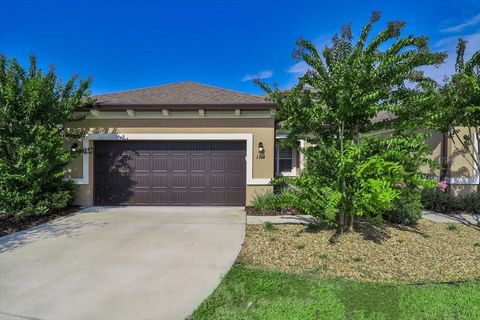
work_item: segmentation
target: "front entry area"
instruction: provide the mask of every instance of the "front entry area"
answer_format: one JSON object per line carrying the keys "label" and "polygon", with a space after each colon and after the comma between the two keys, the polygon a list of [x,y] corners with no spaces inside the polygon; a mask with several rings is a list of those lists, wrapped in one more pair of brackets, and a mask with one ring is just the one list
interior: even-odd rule
{"label": "front entry area", "polygon": [[131,205],[182,206],[245,206],[246,172],[246,141],[95,141],[94,148],[94,197],[96,205]]}

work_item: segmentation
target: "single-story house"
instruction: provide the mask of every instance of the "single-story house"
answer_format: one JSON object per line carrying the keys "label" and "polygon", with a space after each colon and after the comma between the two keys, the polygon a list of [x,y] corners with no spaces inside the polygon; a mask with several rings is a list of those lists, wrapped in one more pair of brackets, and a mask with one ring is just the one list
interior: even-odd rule
{"label": "single-story house", "polygon": [[[79,186],[76,196],[76,204],[83,205],[179,205],[183,206],[210,205],[249,205],[254,195],[271,190],[270,180],[276,176],[297,175],[303,164],[302,155],[293,147],[283,147],[277,142],[286,136],[277,130],[274,117],[277,106],[263,97],[192,82],[182,82],[95,96],[96,102],[95,107],[87,111],[84,119],[70,125],[89,130],[82,147],[94,150],[73,161],[70,168],[71,176]],[[435,157],[441,152],[437,144],[439,138],[434,135],[431,140]]]}

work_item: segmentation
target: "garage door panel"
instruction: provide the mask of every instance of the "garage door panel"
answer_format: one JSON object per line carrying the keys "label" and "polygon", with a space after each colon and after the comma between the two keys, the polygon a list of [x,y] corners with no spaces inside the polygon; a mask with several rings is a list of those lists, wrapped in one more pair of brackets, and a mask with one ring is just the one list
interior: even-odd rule
{"label": "garage door panel", "polygon": [[97,141],[94,147],[95,203],[102,205],[245,205],[245,142],[233,142],[229,141],[213,142],[200,141],[196,142],[164,141]]}
{"label": "garage door panel", "polygon": [[175,188],[184,188],[188,186],[188,176],[185,172],[185,174],[175,173],[172,177],[172,187]]}
{"label": "garage door panel", "polygon": [[210,201],[210,199],[205,199],[205,192],[202,190],[198,190],[192,189],[190,193],[190,205],[200,205],[211,202]]}
{"label": "garage door panel", "polygon": [[150,205],[152,202],[152,195],[150,190],[140,190],[136,189],[135,192],[135,201],[131,204],[142,205]]}
{"label": "garage door panel", "polygon": [[174,204],[181,205],[188,205],[189,203],[189,192],[186,190],[182,190],[174,189],[172,193],[172,201]]}
{"label": "garage door panel", "polygon": [[216,190],[212,189],[211,194],[211,204],[214,205],[221,205],[227,201],[231,200],[229,199],[228,198],[228,194],[223,188],[222,190],[218,189]]}
{"label": "garage door panel", "polygon": [[228,168],[232,168],[228,171],[233,172],[242,172],[243,174],[243,170],[241,170],[242,166],[242,165],[245,161],[245,159],[244,158],[234,157],[229,157],[228,162],[229,160]]}
{"label": "garage door panel", "polygon": [[215,156],[215,158],[212,159],[211,164],[211,169],[209,169],[213,172],[223,172],[227,170],[228,166],[228,158],[222,157],[221,157],[218,155]]}
{"label": "garage door panel", "polygon": [[170,192],[166,189],[162,190],[160,190],[157,189],[152,191],[152,205],[164,205],[168,204],[168,199],[171,198]]}
{"label": "garage door panel", "polygon": [[209,183],[208,178],[209,177],[204,174],[198,173],[192,173],[190,177],[191,178],[190,183],[190,187],[193,188],[204,188],[208,187]]}
{"label": "garage door panel", "polygon": [[169,175],[166,173],[152,173],[151,176],[151,187],[154,189],[167,189],[169,185]]}
{"label": "garage door panel", "polygon": [[244,201],[244,196],[242,196],[241,191],[242,190],[238,190],[230,189],[228,193],[229,197],[229,201],[232,203],[236,203]]}
{"label": "garage door panel", "polygon": [[188,171],[189,167],[189,159],[186,157],[175,157],[173,160],[173,171]]}
{"label": "garage door panel", "polygon": [[194,156],[189,159],[190,163],[190,165],[189,167],[191,171],[205,171],[209,169],[209,166],[206,166],[209,164],[205,156]]}
{"label": "garage door panel", "polygon": [[159,157],[158,155],[154,155],[152,159],[151,160],[151,170],[155,172],[166,172],[170,170],[169,167],[169,162],[167,157]]}
{"label": "garage door panel", "polygon": [[151,168],[151,166],[150,161],[151,161],[150,157],[142,157],[144,156],[135,158],[134,165],[136,171],[145,171],[149,172]]}
{"label": "garage door panel", "polygon": [[151,184],[152,185],[150,173],[137,173],[137,171],[134,175],[133,181],[136,182],[135,187],[136,188],[150,188]]}
{"label": "garage door panel", "polygon": [[245,184],[245,176],[231,175],[227,178],[229,179],[228,186],[231,188],[237,187],[242,188],[244,188]]}
{"label": "garage door panel", "polygon": [[227,184],[227,179],[228,177],[222,174],[216,173],[212,173],[210,177],[210,186],[213,188],[217,187],[224,188]]}

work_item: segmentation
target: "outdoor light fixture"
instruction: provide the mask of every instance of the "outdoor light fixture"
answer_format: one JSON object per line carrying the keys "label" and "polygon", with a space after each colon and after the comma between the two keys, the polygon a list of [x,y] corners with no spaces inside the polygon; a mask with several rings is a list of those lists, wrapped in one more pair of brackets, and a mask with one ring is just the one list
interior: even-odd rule
{"label": "outdoor light fixture", "polygon": [[259,153],[263,153],[264,151],[264,147],[262,142],[259,142],[258,147],[258,149]]}
{"label": "outdoor light fixture", "polygon": [[76,142],[72,144],[71,149],[72,152],[76,152],[79,146],[78,143],[77,144]]}
{"label": "outdoor light fixture", "polygon": [[265,157],[265,150],[262,142],[259,142],[258,147],[258,152],[257,159],[264,159]]}

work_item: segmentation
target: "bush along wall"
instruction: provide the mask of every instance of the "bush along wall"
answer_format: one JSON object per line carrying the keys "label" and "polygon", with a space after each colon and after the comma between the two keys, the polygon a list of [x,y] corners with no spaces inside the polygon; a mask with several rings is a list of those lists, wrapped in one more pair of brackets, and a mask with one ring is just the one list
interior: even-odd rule
{"label": "bush along wall", "polygon": [[443,213],[463,212],[468,213],[480,213],[480,192],[478,191],[467,194],[455,195],[445,190],[443,190],[438,189],[429,189],[423,190],[421,200],[422,204],[425,209]]}

